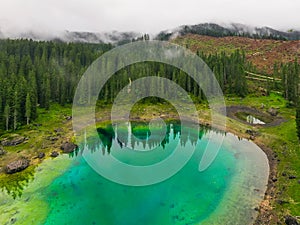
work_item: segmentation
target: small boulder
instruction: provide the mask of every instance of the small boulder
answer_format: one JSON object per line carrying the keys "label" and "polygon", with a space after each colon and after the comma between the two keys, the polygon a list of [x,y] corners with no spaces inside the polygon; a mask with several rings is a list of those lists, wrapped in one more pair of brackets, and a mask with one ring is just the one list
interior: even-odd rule
{"label": "small boulder", "polygon": [[54,158],[58,156],[60,154],[58,152],[54,151],[49,155]]}
{"label": "small boulder", "polygon": [[246,132],[247,134],[252,135],[254,134],[254,131],[249,129],[247,129]]}
{"label": "small boulder", "polygon": [[44,158],[45,157],[45,153],[44,152],[40,152],[42,153],[39,153],[37,157],[40,159]]}
{"label": "small boulder", "polygon": [[299,224],[296,218],[295,218],[291,216],[286,216],[285,219],[285,224],[288,225],[299,225]]}
{"label": "small boulder", "polygon": [[268,109],[268,113],[272,116],[277,116],[278,115],[278,111],[274,108],[272,107]]}
{"label": "small boulder", "polygon": [[53,141],[57,141],[58,139],[58,137],[55,137],[52,136],[48,137],[48,140]]}
{"label": "small boulder", "polygon": [[14,161],[8,164],[5,168],[5,172],[8,174],[12,174],[18,172],[19,172],[25,169],[29,166],[30,162],[31,161],[25,158],[22,159],[20,159],[16,161]]}
{"label": "small boulder", "polygon": [[277,182],[278,179],[275,177],[274,176],[271,180],[274,182]]}
{"label": "small boulder", "polygon": [[289,179],[296,179],[297,177],[293,175],[291,175],[290,174]]}
{"label": "small boulder", "polygon": [[290,202],[283,200],[279,199],[275,201],[280,205],[287,204]]}
{"label": "small boulder", "polygon": [[62,143],[61,150],[63,150],[63,153],[71,153],[77,149],[75,148],[79,147],[75,144],[70,142],[67,142],[63,144]]}
{"label": "small boulder", "polygon": [[65,119],[67,120],[71,120],[72,118],[72,116],[66,116]]}
{"label": "small boulder", "polygon": [[249,129],[247,129],[246,132],[246,134],[249,134],[250,136],[254,136],[254,137],[259,135],[259,133],[257,131]]}

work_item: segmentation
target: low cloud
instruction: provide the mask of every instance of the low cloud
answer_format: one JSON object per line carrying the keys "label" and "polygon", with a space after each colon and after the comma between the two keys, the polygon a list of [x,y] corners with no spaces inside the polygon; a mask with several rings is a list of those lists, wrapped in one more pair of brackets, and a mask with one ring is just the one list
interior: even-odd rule
{"label": "low cloud", "polygon": [[24,32],[32,31],[50,35],[59,31],[67,30],[74,31],[89,31],[94,32],[119,30],[120,31],[134,31],[146,33],[156,33],[160,31],[186,24],[194,24],[208,22],[214,22],[223,24],[236,23],[240,23],[255,26],[269,26],[277,29],[286,30],[291,28],[300,29],[299,23],[300,19],[299,8],[300,10],[300,1],[296,0],[266,0],[262,1],[254,0],[212,0],[208,1],[198,0],[188,0],[184,1],[170,0],[151,0],[153,1],[139,0],[59,0],[2,0],[0,11],[0,30],[4,33],[11,35]]}

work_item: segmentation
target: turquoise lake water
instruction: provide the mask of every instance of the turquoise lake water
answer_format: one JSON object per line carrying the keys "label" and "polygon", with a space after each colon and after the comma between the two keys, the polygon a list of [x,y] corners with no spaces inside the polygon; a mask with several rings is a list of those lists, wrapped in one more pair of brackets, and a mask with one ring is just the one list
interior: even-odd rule
{"label": "turquoise lake water", "polygon": [[[88,151],[94,151],[96,156],[100,152],[99,163],[109,157],[115,157],[128,164],[139,166],[154,164],[173,154],[174,148],[179,144],[182,157],[190,148],[195,148],[195,152],[185,166],[173,176],[166,180],[152,185],[142,186],[129,186],[116,183],[106,179],[95,172],[81,155],[79,150],[77,156],[62,156],[55,159],[50,159],[37,168],[34,180],[25,188],[21,197],[14,200],[4,193],[0,194],[0,209],[3,214],[1,222],[9,222],[13,218],[16,224],[44,224],[49,225],[72,224],[129,225],[214,224],[251,224],[255,218],[256,214],[254,208],[258,206],[263,197],[267,182],[268,172],[268,164],[265,154],[254,144],[245,140],[240,140],[233,135],[213,131],[201,127],[200,132],[196,137],[192,129],[186,137],[181,136],[180,124],[173,123],[167,125],[167,136],[152,136],[145,124],[129,124],[129,130],[120,131],[118,136],[109,125],[98,130],[101,143],[93,141],[93,137],[86,142],[90,143]],[[224,142],[216,158],[207,170],[199,172],[198,167],[207,143],[225,135]],[[133,134],[141,139],[133,140]],[[118,168],[110,168],[110,170],[118,172]],[[209,134],[214,134],[208,138]]]}

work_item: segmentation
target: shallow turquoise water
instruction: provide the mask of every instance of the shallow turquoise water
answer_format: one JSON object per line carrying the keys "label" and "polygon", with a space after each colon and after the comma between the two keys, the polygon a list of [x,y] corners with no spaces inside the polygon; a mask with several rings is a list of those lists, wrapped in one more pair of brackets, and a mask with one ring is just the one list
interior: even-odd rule
{"label": "shallow turquoise water", "polygon": [[[243,153],[243,145],[249,144],[248,149],[252,149],[254,144],[250,142],[241,142],[232,135],[227,135],[224,143],[217,157],[209,168],[201,173],[197,170],[204,150],[209,140],[206,132],[214,132],[202,129],[196,138],[192,131],[184,138],[180,134],[180,125],[168,125],[166,137],[161,141],[161,137],[153,137],[149,139],[150,133],[146,126],[138,123],[129,134],[124,131],[127,138],[120,138],[123,131],[117,136],[110,127],[98,131],[103,144],[93,144],[93,151],[100,151],[103,156],[99,163],[107,157],[116,157],[127,163],[135,165],[146,165],[158,162],[171,154],[178,142],[182,149],[182,155],[187,150],[196,146],[196,150],[189,162],[177,173],[165,181],[152,185],[137,187],[118,184],[104,178],[94,171],[80,154],[70,159],[64,159],[72,162],[66,169],[47,186],[38,189],[35,193],[47,206],[47,214],[42,222],[37,220],[32,224],[58,225],[64,224],[137,225],[143,224],[148,225],[195,224],[208,223],[212,225],[211,220],[218,221],[216,217],[222,220],[214,224],[249,224],[255,216],[254,206],[258,204],[263,195],[265,180],[255,183],[261,174],[256,172],[267,165],[258,165],[249,172],[249,162],[252,167],[254,159],[241,157],[248,150]],[[138,136],[142,140],[135,142],[131,138],[132,133]],[[130,150],[125,146],[134,146],[135,150]],[[252,190],[257,187],[261,189],[259,193]],[[214,133],[214,137],[217,138],[223,135]],[[226,213],[227,209],[231,209],[231,216]],[[22,224],[22,219],[18,218],[17,223]],[[266,174],[261,177],[267,177],[268,170]],[[258,163],[262,164],[259,160],[255,160]],[[239,201],[242,195],[243,201]],[[235,217],[233,221],[231,217]]]}

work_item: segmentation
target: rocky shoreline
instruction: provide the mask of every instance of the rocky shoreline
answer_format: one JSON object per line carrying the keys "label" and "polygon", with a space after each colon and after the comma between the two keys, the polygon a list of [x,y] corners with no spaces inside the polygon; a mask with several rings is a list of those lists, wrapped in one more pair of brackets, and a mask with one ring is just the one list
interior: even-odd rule
{"label": "rocky shoreline", "polygon": [[[269,166],[270,170],[267,188],[264,198],[259,207],[255,208],[259,213],[254,224],[252,225],[263,225],[278,224],[280,223],[280,219],[273,209],[271,204],[278,200],[276,194],[277,193],[276,186],[276,182],[278,181],[277,172],[277,168],[279,160],[277,154],[270,148],[264,144],[264,141],[257,138],[260,134],[253,130],[246,130],[246,135],[238,132],[231,128],[226,131],[228,131],[240,137],[247,138],[251,140],[263,150],[267,156],[269,162]],[[268,116],[272,118],[271,122],[267,123],[263,125],[254,125],[254,127],[268,127],[277,126],[286,121],[283,117],[279,117],[277,110],[273,108],[267,112],[270,115],[267,115],[259,110],[246,106],[238,105],[226,107],[228,117],[236,120],[242,123],[247,124],[247,122],[240,120],[242,119],[237,118],[236,113],[241,112],[245,112],[251,114],[258,114],[262,116]],[[289,215],[285,215],[285,224],[290,225],[297,225],[299,224],[297,219]]]}
{"label": "rocky shoreline", "polygon": [[[29,158],[22,156],[18,159],[10,162],[4,167],[4,172],[8,174],[11,174],[23,171],[24,170],[29,166],[31,161]],[[67,141],[61,145],[61,149],[63,154],[68,154],[73,152],[79,147],[75,144]],[[43,152],[37,154],[37,156],[33,157],[33,159],[42,159],[46,157],[46,154]],[[57,151],[52,151],[49,156],[53,158],[54,158],[59,156],[59,152]]]}

